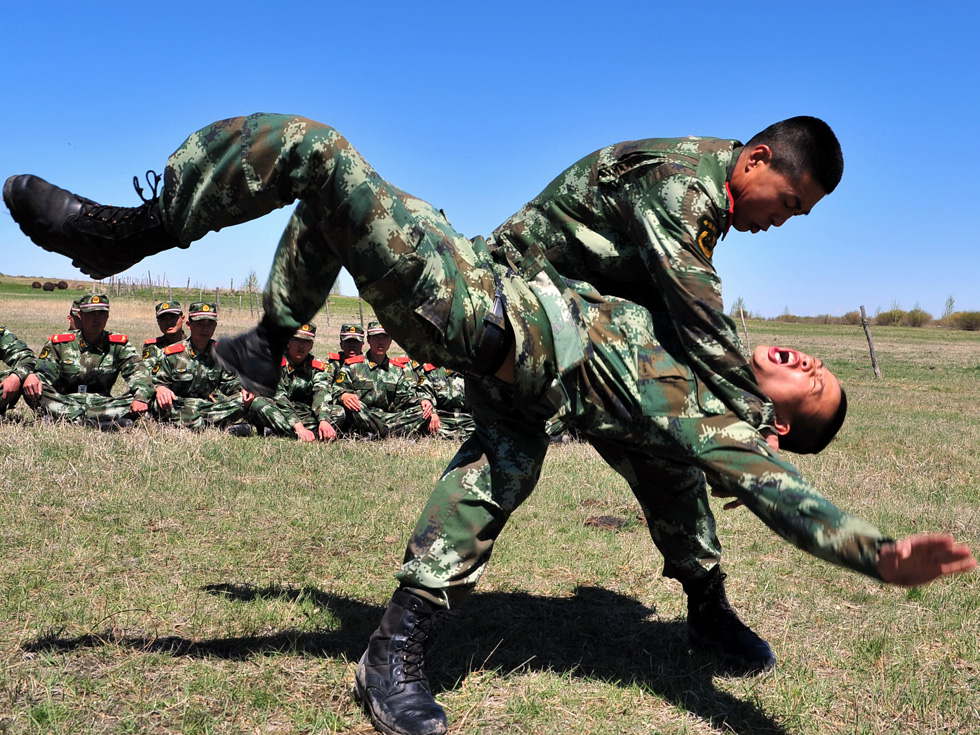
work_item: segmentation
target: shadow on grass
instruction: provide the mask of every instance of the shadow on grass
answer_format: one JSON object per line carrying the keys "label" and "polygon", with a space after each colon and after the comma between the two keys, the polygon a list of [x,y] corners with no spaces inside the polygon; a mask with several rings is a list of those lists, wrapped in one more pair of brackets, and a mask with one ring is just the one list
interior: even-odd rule
{"label": "shadow on grass", "polygon": [[[719,727],[734,733],[785,734],[782,727],[757,706],[714,687],[713,677],[722,673],[711,658],[688,652],[685,622],[649,620],[654,610],[627,596],[599,588],[578,587],[573,597],[542,597],[519,592],[475,594],[461,610],[449,614],[441,626],[427,667],[434,692],[456,689],[472,671],[491,669],[505,676],[522,671],[546,671],[621,685],[633,684]],[[278,652],[358,660],[384,608],[310,588],[215,584],[201,588],[207,592],[243,602],[267,598],[311,603],[328,609],[341,622],[337,630],[322,632],[290,630],[271,635],[194,640],[177,636],[150,637],[112,631],[66,639],[52,633],[22,645],[25,651],[67,651],[110,644],[177,656],[246,659],[254,655]]]}

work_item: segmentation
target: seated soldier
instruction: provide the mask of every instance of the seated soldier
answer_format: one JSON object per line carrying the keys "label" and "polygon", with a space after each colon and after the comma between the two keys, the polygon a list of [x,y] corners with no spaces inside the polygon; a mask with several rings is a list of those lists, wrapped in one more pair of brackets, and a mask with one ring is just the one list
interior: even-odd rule
{"label": "seated soldier", "polygon": [[183,327],[185,318],[181,303],[177,301],[165,301],[155,304],[155,318],[161,333],[158,337],[151,338],[144,340],[142,358],[150,372],[154,365],[162,356],[163,349],[175,343],[183,341],[186,337]]}
{"label": "seated soldier", "polygon": [[468,411],[465,398],[465,383],[463,375],[453,370],[412,360],[411,364],[418,380],[418,389],[428,395],[434,407],[430,423],[431,432],[440,438],[453,439],[465,439],[470,435],[475,427],[472,417]]}
{"label": "seated soldier", "polygon": [[223,428],[237,436],[251,436],[252,428],[246,421],[247,410],[238,378],[218,366],[213,356],[213,347],[216,342],[212,337],[217,325],[218,316],[216,304],[196,301],[189,306],[188,323],[191,334],[188,338],[165,347],[159,360],[153,365],[152,374],[155,396],[152,415],[160,421],[178,423],[184,427],[197,430],[209,427]]}
{"label": "seated soldier", "polygon": [[367,331],[369,347],[367,358],[362,355],[346,358],[335,379],[335,390],[339,391],[339,401],[347,411],[347,430],[360,435],[381,438],[398,435],[408,435],[431,429],[432,402],[419,392],[413,375],[408,367],[408,358],[389,359],[387,353],[392,340],[380,322],[369,322]]}
{"label": "seated soldier", "polygon": [[[274,398],[253,397],[250,408],[250,418],[252,423],[270,433],[286,436],[294,436],[301,441],[334,440],[338,433],[333,423],[336,419],[336,407],[342,419],[344,410],[332,402],[332,367],[316,359],[311,352],[316,334],[316,325],[309,323],[300,326],[293,338],[287,344],[286,353],[282,360],[281,377]],[[329,353],[328,357],[338,364],[340,356],[336,353]]]}
{"label": "seated soldier", "polygon": [[[43,385],[38,397],[24,396],[27,401],[39,416],[85,423],[104,429],[113,429],[132,425],[132,419],[146,412],[153,392],[149,374],[125,335],[112,333],[105,330],[109,314],[109,298],[103,294],[89,294],[79,299],[79,330],[51,336],[38,355],[37,372]],[[114,398],[110,392],[120,374],[128,385],[128,392]]]}
{"label": "seated soldier", "polygon": [[36,360],[35,355],[26,344],[4,326],[0,326],[0,361],[6,364],[9,369],[0,371],[0,417],[5,416],[6,412],[16,404],[22,392],[27,396],[34,398],[40,395],[41,389],[40,381],[34,372]]}

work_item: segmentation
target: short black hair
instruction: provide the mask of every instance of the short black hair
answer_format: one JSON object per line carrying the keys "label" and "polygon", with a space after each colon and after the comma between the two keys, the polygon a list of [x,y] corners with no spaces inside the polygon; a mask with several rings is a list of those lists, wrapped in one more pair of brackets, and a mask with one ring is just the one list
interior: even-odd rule
{"label": "short black hair", "polygon": [[818,453],[827,447],[839,431],[843,424],[847,413],[847,396],[842,386],[839,405],[833,416],[822,426],[809,421],[797,421],[792,424],[789,433],[779,437],[780,448],[800,454],[814,454]]}
{"label": "short black hair", "polygon": [[819,118],[808,116],[797,116],[773,124],[751,138],[746,146],[749,150],[758,145],[767,145],[773,151],[772,168],[796,180],[805,173],[810,173],[826,194],[831,193],[841,180],[843,169],[843,156],[839,141],[830,126]]}

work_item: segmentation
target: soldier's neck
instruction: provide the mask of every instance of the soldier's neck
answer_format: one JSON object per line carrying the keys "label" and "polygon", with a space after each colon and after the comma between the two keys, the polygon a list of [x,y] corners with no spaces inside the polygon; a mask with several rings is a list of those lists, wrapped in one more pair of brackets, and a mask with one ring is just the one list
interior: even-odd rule
{"label": "soldier's neck", "polygon": [[192,334],[190,341],[196,352],[203,353],[207,348],[210,342],[210,338],[195,338]]}
{"label": "soldier's neck", "polygon": [[186,335],[182,329],[177,332],[169,334],[165,333],[160,336],[157,340],[157,344],[164,347],[182,341],[186,339]]}
{"label": "soldier's neck", "polygon": [[97,345],[101,343],[104,334],[104,330],[100,330],[91,334],[82,331],[81,334],[82,338],[87,345]]}

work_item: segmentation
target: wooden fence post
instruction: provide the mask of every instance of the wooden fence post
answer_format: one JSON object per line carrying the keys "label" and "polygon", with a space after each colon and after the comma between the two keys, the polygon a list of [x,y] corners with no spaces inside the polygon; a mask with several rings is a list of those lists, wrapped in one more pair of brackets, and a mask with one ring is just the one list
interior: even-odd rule
{"label": "wooden fence post", "polygon": [[872,366],[875,375],[877,379],[881,379],[882,375],[877,361],[876,354],[866,315],[865,307],[861,304],[860,308],[861,318],[861,323],[865,333],[868,342]]}
{"label": "wooden fence post", "polygon": [[743,330],[745,345],[746,350],[748,355],[751,355],[752,351],[748,333],[744,314],[744,310],[742,308],[739,304],[739,310],[741,322]]}

